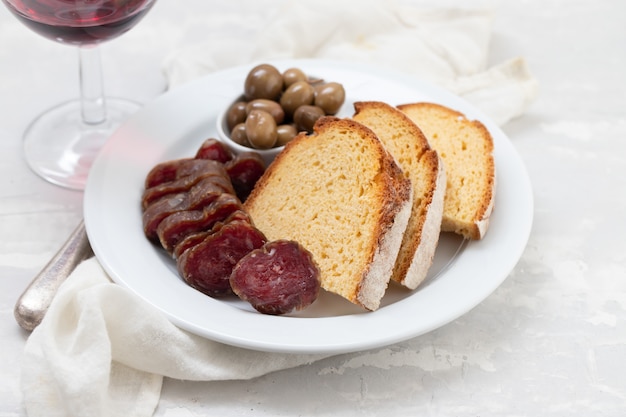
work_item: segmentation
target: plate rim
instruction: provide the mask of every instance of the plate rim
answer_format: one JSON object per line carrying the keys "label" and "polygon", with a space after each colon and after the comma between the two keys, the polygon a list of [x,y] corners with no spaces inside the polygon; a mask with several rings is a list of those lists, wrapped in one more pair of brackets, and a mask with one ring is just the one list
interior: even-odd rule
{"label": "plate rim", "polygon": [[[122,285],[161,311],[177,326],[200,336],[226,344],[261,351],[316,354],[323,353],[343,353],[385,346],[427,333],[464,315],[489,296],[507,277],[520,259],[529,237],[533,219],[533,197],[530,179],[521,158],[506,135],[491,119],[465,100],[439,87],[402,73],[369,65],[318,59],[264,60],[280,68],[299,66],[309,72],[316,69],[323,72],[324,67],[405,84],[438,99],[433,100],[454,108],[472,119],[480,120],[493,136],[497,178],[496,205],[493,218],[513,213],[498,214],[502,204],[515,206],[518,211],[515,225],[511,224],[514,236],[504,260],[499,257],[497,266],[487,265],[488,279],[476,280],[477,288],[464,288],[462,295],[470,294],[472,298],[458,299],[458,291],[450,292],[448,302],[452,303],[445,314],[438,314],[421,326],[407,325],[398,330],[385,330],[384,334],[367,336],[360,332],[349,337],[344,333],[350,329],[385,329],[395,315],[428,314],[438,310],[433,302],[418,296],[419,306],[407,300],[419,293],[419,289],[406,299],[373,312],[355,315],[315,318],[267,316],[233,308],[231,316],[237,320],[238,331],[230,332],[221,325],[217,328],[209,329],[179,314],[174,314],[156,303],[157,295],[139,291],[122,276],[128,271],[119,265],[119,254],[111,254],[111,249],[104,245],[103,230],[98,224],[100,211],[98,193],[109,184],[103,176],[112,155],[119,150],[121,140],[131,133],[139,136],[147,130],[160,127],[150,124],[150,117],[164,107],[169,107],[185,96],[190,97],[219,81],[247,73],[254,63],[225,69],[189,82],[163,94],[152,101],[120,127],[107,143],[93,165],[85,189],[83,209],[86,229],[96,257],[114,282]],[[278,326],[286,331],[295,330],[294,320],[308,320],[307,326],[314,331],[312,335],[324,334],[320,341],[304,341],[299,337],[295,340],[249,337],[241,333],[265,325]],[[489,259],[488,251],[495,235],[492,226],[483,240],[468,243],[459,260],[452,266],[453,270],[472,264],[471,257]],[[182,291],[193,299],[208,297],[188,287],[189,291]],[[502,183],[501,174],[509,182],[513,173],[516,185],[515,193],[508,189],[511,184]],[[112,201],[108,206],[113,209],[121,209]],[[445,285],[439,283],[440,291],[448,291]],[[223,313],[227,308],[216,308]]]}

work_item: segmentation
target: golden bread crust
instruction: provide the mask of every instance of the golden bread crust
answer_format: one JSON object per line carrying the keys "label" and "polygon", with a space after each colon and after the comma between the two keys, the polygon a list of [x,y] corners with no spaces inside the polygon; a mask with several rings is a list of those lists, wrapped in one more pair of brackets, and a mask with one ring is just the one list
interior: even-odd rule
{"label": "golden bread crust", "polygon": [[410,103],[397,107],[419,126],[426,136],[430,144],[439,154],[443,160],[447,178],[447,189],[445,197],[443,218],[441,230],[457,233],[468,239],[482,239],[488,228],[490,216],[494,207],[496,178],[495,165],[493,154],[493,140],[487,128],[480,121],[467,119],[463,114],[440,104],[430,103]]}
{"label": "golden bread crust", "polygon": [[411,181],[414,195],[411,215],[391,279],[414,290],[425,279],[433,260],[438,241],[443,212],[443,201],[445,189],[445,173],[438,155],[430,146],[422,131],[401,111],[385,103],[372,101],[355,103],[355,112],[353,119],[368,126],[378,137],[397,162],[407,178]]}

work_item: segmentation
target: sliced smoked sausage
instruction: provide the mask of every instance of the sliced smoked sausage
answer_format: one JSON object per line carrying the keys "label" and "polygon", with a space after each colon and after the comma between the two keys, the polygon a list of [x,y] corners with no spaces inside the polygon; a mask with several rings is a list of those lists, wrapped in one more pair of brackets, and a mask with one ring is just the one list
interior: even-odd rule
{"label": "sliced smoked sausage", "polygon": [[267,240],[260,231],[244,221],[233,221],[221,227],[220,230],[207,236],[203,241],[188,249],[177,259],[177,267],[184,280],[192,287],[212,297],[219,297],[232,294],[231,286],[229,281],[232,270],[240,259],[253,250],[262,246]]}
{"label": "sliced smoked sausage", "polygon": [[242,299],[247,301],[258,311],[265,314],[280,315],[303,309],[315,301],[320,291],[320,271],[310,252],[296,242],[285,240],[276,240],[265,244],[260,248],[252,251],[240,260],[230,276],[230,282],[233,292]]}

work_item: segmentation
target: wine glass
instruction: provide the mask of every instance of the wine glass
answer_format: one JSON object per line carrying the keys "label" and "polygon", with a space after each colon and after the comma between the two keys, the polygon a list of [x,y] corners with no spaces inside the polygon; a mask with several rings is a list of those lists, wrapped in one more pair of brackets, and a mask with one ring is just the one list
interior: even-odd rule
{"label": "wine glass", "polygon": [[133,113],[139,109],[140,105],[132,101],[104,96],[101,66],[98,45],[123,34],[136,25],[152,7],[156,0],[1,0],[20,21],[35,32],[49,39],[65,44],[78,46],[79,64],[80,98],[60,104],[39,115],[27,128],[24,135],[24,146],[25,158],[32,170],[45,179],[57,185],[80,190],[84,189],[89,170],[99,150],[116,128]]}

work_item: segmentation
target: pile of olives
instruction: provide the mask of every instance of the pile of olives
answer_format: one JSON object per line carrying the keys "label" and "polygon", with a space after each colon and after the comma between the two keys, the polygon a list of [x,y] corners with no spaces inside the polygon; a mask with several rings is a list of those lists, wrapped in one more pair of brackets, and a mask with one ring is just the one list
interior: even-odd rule
{"label": "pile of olives", "polygon": [[238,144],[257,149],[267,149],[283,146],[301,131],[311,133],[316,120],[325,115],[334,115],[338,112],[345,100],[345,91],[342,85],[336,82],[326,82],[322,80],[309,78],[300,68],[289,68],[282,73],[270,64],[262,64],[253,68],[248,74],[245,80],[243,97],[229,108],[226,115],[226,123],[231,139]]}

